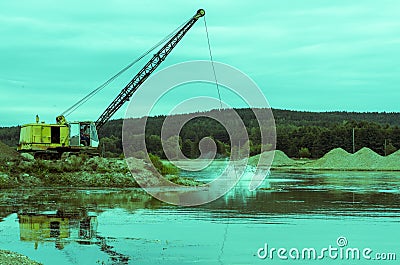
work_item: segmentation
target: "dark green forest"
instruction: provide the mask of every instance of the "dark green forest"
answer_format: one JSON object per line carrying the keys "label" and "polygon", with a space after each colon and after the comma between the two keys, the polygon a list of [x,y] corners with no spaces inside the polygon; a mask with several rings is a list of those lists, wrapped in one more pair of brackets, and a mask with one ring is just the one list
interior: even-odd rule
{"label": "dark green forest", "polygon": [[[400,148],[400,113],[386,113],[370,112],[366,113],[350,112],[309,112],[273,109],[276,127],[277,137],[276,148],[283,151],[290,157],[304,157],[319,158],[332,149],[340,147],[349,152],[353,152],[353,143],[352,136],[354,127],[355,151],[367,147],[382,155],[387,155]],[[199,156],[198,143],[203,137],[210,137],[214,139],[220,156],[226,156],[230,154],[231,142],[228,133],[221,124],[210,118],[198,117],[192,119],[184,125],[180,133],[179,141],[182,151],[187,156],[193,158]],[[101,140],[100,146],[102,153],[108,156],[117,156],[123,153],[121,140],[123,119],[109,121],[99,132]],[[146,126],[146,146],[149,152],[161,157],[165,157],[161,147],[161,128],[166,116],[149,117]],[[248,131],[251,156],[259,153],[261,148],[260,127],[251,109],[236,109]],[[19,135],[19,126],[0,128],[0,141],[12,146],[17,146]],[[175,119],[185,119],[192,114],[176,115]],[[130,133],[135,134],[135,128],[130,128]],[[205,112],[200,115],[208,116],[211,112]]]}

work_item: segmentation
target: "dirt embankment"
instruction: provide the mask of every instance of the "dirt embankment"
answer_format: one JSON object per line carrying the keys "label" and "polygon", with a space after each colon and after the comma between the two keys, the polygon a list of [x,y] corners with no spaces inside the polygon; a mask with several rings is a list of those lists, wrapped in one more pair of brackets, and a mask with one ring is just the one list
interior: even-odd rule
{"label": "dirt embankment", "polygon": [[[98,157],[90,158],[85,158],[77,156],[72,156],[65,160],[52,161],[44,160],[34,160],[28,161],[22,159],[18,161],[8,161],[0,165],[0,187],[31,186],[69,186],[92,187],[136,187],[138,186],[135,180],[132,176],[124,160],[112,159],[107,159]],[[138,162],[138,168],[137,170],[139,174],[147,174],[151,171],[142,160],[142,164]]]}
{"label": "dirt embankment", "polygon": [[[47,160],[30,160],[22,157],[12,148],[0,142],[0,188],[14,187],[19,186],[58,186],[81,187],[139,187],[134,177],[153,179],[149,177],[157,174],[157,170],[150,162],[135,158],[121,159],[95,157],[91,158],[83,156],[72,156],[64,160],[51,161]],[[196,181],[177,176],[167,175],[166,178],[172,182],[179,184],[190,186],[199,185]],[[158,183],[150,183],[154,186]],[[128,168],[127,162],[130,166]]]}
{"label": "dirt embankment", "polygon": [[[282,152],[283,151],[276,150],[272,165],[272,169],[291,170],[338,170],[361,171],[400,171],[400,150],[388,156],[383,157],[368,148],[364,147],[355,153],[351,154],[341,148],[336,148],[325,154],[322,158],[315,160],[302,159],[298,160],[291,159]],[[249,158],[250,164],[254,166],[258,164],[259,155]]]}

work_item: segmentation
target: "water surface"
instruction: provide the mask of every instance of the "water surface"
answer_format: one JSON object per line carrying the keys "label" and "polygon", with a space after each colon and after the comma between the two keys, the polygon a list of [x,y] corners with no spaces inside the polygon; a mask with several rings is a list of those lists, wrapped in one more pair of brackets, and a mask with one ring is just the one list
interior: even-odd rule
{"label": "water surface", "polygon": [[[276,256],[260,259],[256,253],[267,244],[269,248],[299,249],[310,248],[320,249],[331,246],[340,249],[337,242],[338,237],[346,238],[347,244],[341,248],[370,248],[375,253],[397,253],[396,259],[400,259],[399,225],[400,209],[400,175],[396,173],[350,172],[302,173],[287,173],[273,172],[262,188],[252,192],[247,189],[248,184],[245,180],[225,196],[211,203],[196,207],[179,207],[162,203],[137,189],[37,189],[3,190],[0,196],[0,248],[19,252],[45,264],[291,264],[295,261],[281,259]],[[378,264],[383,261],[366,260],[362,258],[346,260],[326,256],[313,262],[317,264],[365,264],[372,262]],[[211,170],[208,175],[197,175],[199,179],[211,179],[216,170]],[[300,258],[295,264],[310,264],[309,260]],[[186,175],[196,177],[196,173],[187,172]],[[397,262],[392,260],[384,262],[391,265]]]}

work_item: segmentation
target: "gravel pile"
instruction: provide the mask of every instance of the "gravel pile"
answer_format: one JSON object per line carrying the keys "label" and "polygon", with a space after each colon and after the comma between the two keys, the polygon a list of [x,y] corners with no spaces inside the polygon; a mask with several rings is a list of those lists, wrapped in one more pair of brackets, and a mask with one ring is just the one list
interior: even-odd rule
{"label": "gravel pile", "polygon": [[289,166],[296,165],[296,161],[292,159],[289,158],[283,151],[277,150],[276,149],[273,162],[273,166]]}
{"label": "gravel pile", "polygon": [[351,156],[348,167],[351,169],[356,169],[365,170],[363,169],[371,170],[375,170],[384,169],[385,165],[385,161],[383,157],[371,150],[371,149],[364,147],[352,155]]}
{"label": "gravel pile", "polygon": [[[275,151],[264,152],[263,155],[266,162],[269,163],[273,154],[273,161],[272,165],[273,167],[292,166],[297,165],[296,161],[291,159],[283,152],[279,150],[275,150]],[[248,164],[253,166],[257,166],[259,159],[260,159],[260,155],[249,157]],[[263,166],[263,164],[260,165]]]}
{"label": "gravel pile", "polygon": [[380,155],[368,148],[364,147],[355,153],[351,154],[340,148],[334,149],[329,152],[324,156],[322,158],[315,161],[311,162],[306,165],[307,168],[316,169],[344,170],[385,170],[389,171],[394,170],[400,170],[400,150],[386,157]]}
{"label": "gravel pile", "polygon": [[[292,170],[344,170],[365,171],[363,170],[372,171],[400,171],[400,150],[386,157],[380,155],[368,148],[364,147],[355,153],[351,154],[341,148],[334,149],[327,153],[321,158],[317,160],[295,160],[291,159],[284,153],[282,151],[276,150],[272,166],[272,168],[278,168]],[[249,158],[249,165],[257,166],[260,156],[260,154]],[[266,152],[262,154],[266,156],[266,157],[271,156],[274,152]]]}
{"label": "gravel pile", "polygon": [[400,169],[400,150],[397,151],[386,157],[385,158],[385,165],[390,168],[399,169]]}
{"label": "gravel pile", "polygon": [[351,154],[341,148],[337,148],[332,150],[327,153],[321,158],[307,164],[307,167],[332,169],[337,168],[347,168],[348,166],[349,159],[351,155]]}

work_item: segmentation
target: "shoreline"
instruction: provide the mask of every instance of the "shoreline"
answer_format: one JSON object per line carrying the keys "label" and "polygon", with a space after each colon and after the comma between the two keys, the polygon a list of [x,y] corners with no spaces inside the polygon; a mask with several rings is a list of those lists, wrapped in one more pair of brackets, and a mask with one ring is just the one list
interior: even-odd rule
{"label": "shoreline", "polygon": [[[134,188],[142,189],[138,184],[127,168],[121,171],[121,167],[119,170],[103,172],[93,171],[92,172],[84,170],[80,171],[57,173],[59,172],[52,172],[40,173],[27,171],[16,173],[0,172],[0,188],[5,189],[18,188],[16,187],[25,188],[31,187],[38,188],[71,188],[94,189],[102,188],[111,189],[136,189]],[[312,167],[305,165],[302,160],[301,164],[293,165],[271,165],[270,172],[298,173],[347,172],[400,172],[400,169],[377,169],[365,168],[361,169],[353,168],[332,168]],[[167,175],[162,177],[176,184],[187,186],[197,186],[206,184],[188,177],[179,176],[179,172],[177,175]],[[140,168],[132,174],[137,174],[142,178],[156,173],[150,169]],[[255,167],[257,165],[249,163],[249,166]],[[149,185],[157,185],[157,183],[152,183]]]}
{"label": "shoreline", "polygon": [[15,252],[7,250],[1,250],[0,248],[0,264],[5,265],[16,265],[14,264],[23,265],[42,265],[42,263],[40,263],[31,259],[25,255]]}
{"label": "shoreline", "polygon": [[[169,161],[156,160],[151,162],[136,158],[109,158],[95,157],[91,158],[76,156],[71,156],[64,160],[55,161],[27,159],[22,157],[0,161],[0,188],[31,187],[100,188],[141,188],[136,181],[137,177],[146,180],[146,185],[153,186],[161,185],[159,180],[155,180],[154,175],[163,173],[164,178],[176,184],[187,186],[196,186],[204,184],[189,177],[181,176],[179,170]],[[370,149],[364,147],[352,155],[339,147],[332,150],[319,159],[291,159],[284,153],[278,150],[266,152],[249,158],[247,162],[247,166],[258,167],[268,167],[272,160],[271,171],[293,173],[348,172],[400,172],[400,151],[384,157],[377,154]],[[228,161],[224,159],[219,159],[207,160],[176,160],[178,164],[188,162],[192,165],[207,164],[213,161],[218,162]]]}

